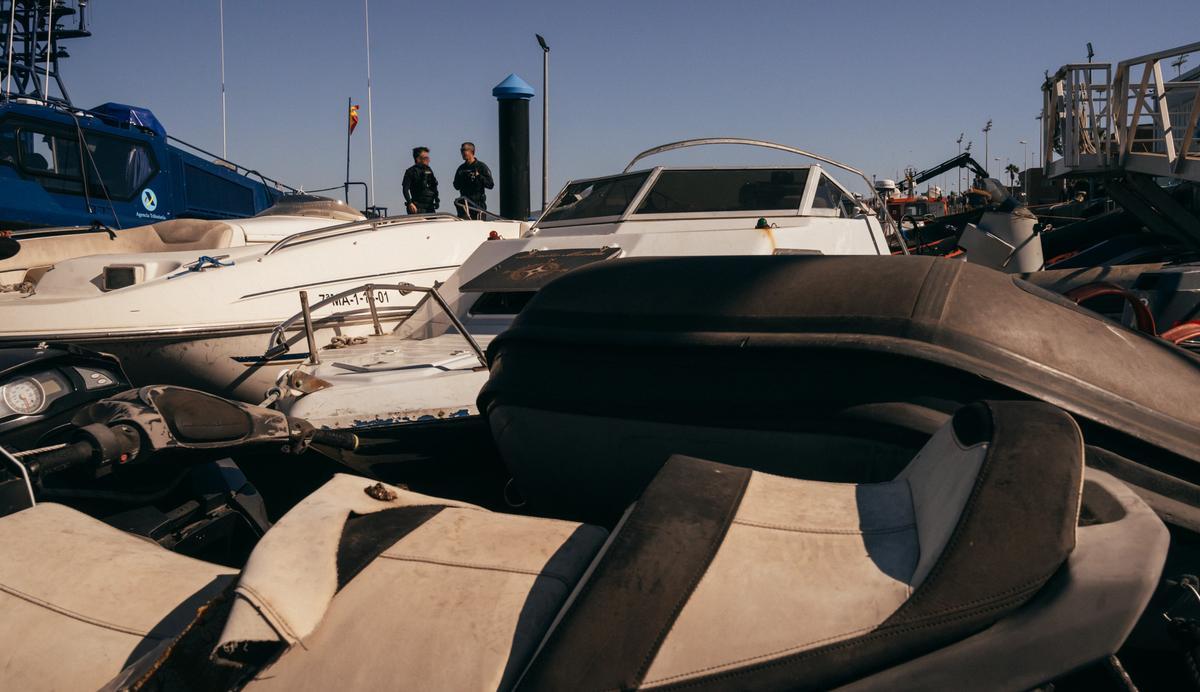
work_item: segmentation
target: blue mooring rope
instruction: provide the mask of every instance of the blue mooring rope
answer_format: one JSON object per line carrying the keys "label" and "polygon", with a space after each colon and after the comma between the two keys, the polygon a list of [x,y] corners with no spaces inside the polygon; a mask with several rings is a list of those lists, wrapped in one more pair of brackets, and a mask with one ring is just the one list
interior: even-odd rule
{"label": "blue mooring rope", "polygon": [[220,258],[211,256],[201,255],[195,262],[188,266],[183,270],[167,277],[168,280],[192,273],[200,272],[207,268],[216,268],[234,266],[235,262],[231,260],[227,262],[222,262]]}

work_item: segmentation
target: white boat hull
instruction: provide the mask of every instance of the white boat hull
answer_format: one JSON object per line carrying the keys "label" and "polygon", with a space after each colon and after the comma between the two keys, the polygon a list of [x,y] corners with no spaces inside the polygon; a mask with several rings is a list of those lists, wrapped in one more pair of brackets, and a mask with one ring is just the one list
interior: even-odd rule
{"label": "white boat hull", "polygon": [[[300,312],[299,292],[306,291],[311,305],[318,350],[328,345],[334,336],[356,336],[374,333],[363,287],[373,283],[382,332],[391,331],[425,294],[380,288],[389,285],[429,286],[446,280],[472,251],[492,233],[514,238],[524,226],[515,222],[463,221],[446,217],[383,220],[377,228],[366,222],[318,236],[293,235],[273,250],[267,243],[233,249],[217,264],[207,263],[199,272],[187,269],[197,258],[195,251],[83,257],[58,263],[41,278],[30,292],[0,294],[0,345],[44,341],[78,343],[119,356],[135,384],[181,384],[254,403],[262,402],[282,368],[306,360],[309,349],[299,319],[289,327],[291,353],[269,362],[262,361],[272,329]],[[135,267],[137,283],[105,291],[103,280],[111,267]],[[320,301],[356,289],[360,290],[320,307]]]}

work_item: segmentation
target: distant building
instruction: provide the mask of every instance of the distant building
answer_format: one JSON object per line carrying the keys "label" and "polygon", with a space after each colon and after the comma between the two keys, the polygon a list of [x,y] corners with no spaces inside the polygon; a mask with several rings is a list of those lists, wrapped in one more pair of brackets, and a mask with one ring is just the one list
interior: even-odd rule
{"label": "distant building", "polygon": [[[1169,117],[1172,129],[1175,134],[1177,147],[1182,144],[1182,139],[1186,132],[1187,123],[1195,98],[1195,88],[1171,88],[1172,84],[1183,82],[1193,82],[1200,81],[1200,65],[1168,81],[1166,87],[1166,98]],[[1190,150],[1194,152],[1200,149],[1200,126],[1194,132]],[[1155,127],[1156,149],[1159,153],[1165,153],[1161,140],[1161,130]]]}
{"label": "distant building", "polygon": [[1028,199],[1026,203],[1031,205],[1055,203],[1064,200],[1064,182],[1060,180],[1050,180],[1045,175],[1042,167],[1028,168],[1020,173],[1016,193],[1023,192],[1026,188],[1026,182],[1028,178]]}

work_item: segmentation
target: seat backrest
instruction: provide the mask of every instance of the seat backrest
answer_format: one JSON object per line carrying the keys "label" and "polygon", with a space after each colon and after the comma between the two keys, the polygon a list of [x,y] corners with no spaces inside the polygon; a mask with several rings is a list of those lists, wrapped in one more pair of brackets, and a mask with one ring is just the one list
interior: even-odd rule
{"label": "seat backrest", "polygon": [[636,688],[739,689],[827,689],[921,655],[986,628],[1026,602],[1061,567],[1073,548],[1082,489],[1083,447],[1079,428],[1067,413],[1038,401],[976,404],[960,410],[893,482],[855,486],[788,479],[686,457],[672,456],[638,501],[542,646],[522,681],[523,689]]}
{"label": "seat backrest", "polygon": [[942,426],[896,479],[906,481],[910,492],[920,548],[920,558],[909,583],[915,587],[924,581],[944,549],[974,488],[991,440],[990,417],[981,406],[969,406],[959,411],[948,425]]}
{"label": "seat backrest", "polygon": [[157,223],[152,226],[163,245],[162,250],[211,249],[229,247],[233,234],[231,226],[226,222],[197,219],[176,219]]}

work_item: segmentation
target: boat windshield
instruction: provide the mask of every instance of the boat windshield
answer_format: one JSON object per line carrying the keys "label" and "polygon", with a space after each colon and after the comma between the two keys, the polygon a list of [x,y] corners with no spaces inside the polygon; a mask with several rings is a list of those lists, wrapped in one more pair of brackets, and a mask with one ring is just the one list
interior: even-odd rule
{"label": "boat windshield", "polygon": [[569,184],[557,203],[542,217],[541,222],[563,221],[592,218],[613,217],[622,215],[629,206],[649,175],[648,171]]}
{"label": "boat windshield", "polygon": [[807,168],[790,169],[719,169],[697,170],[663,170],[637,209],[636,214],[664,214],[732,212],[752,212],[774,210],[799,210],[808,174]]}

